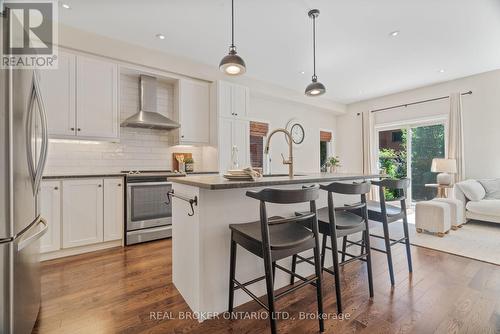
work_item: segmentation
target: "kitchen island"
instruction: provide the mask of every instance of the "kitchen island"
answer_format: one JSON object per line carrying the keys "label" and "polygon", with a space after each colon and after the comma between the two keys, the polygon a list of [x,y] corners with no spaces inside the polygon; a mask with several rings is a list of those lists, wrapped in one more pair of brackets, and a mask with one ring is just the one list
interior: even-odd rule
{"label": "kitchen island", "polygon": [[[349,182],[367,180],[380,177],[380,175],[372,175],[344,173],[332,174],[326,173],[303,174],[292,177],[285,175],[266,176],[256,181],[229,181],[218,175],[191,176],[172,179],[174,193],[172,211],[173,282],[191,309],[201,321],[227,310],[229,289],[230,234],[229,224],[250,222],[259,220],[259,202],[246,196],[246,191],[267,188],[294,189],[315,183],[326,184],[336,181]],[[263,260],[238,246],[237,254],[236,277],[239,281],[244,282],[263,275],[264,271]],[[268,209],[269,216],[276,215],[286,216],[293,215],[295,210],[308,210],[308,204],[294,206],[269,204]],[[275,290],[289,284],[289,275],[277,269],[275,280]],[[261,281],[248,287],[258,296],[266,294],[265,281]],[[252,299],[240,290],[235,290],[235,307]],[[297,273],[306,276],[313,274],[313,266],[301,263],[297,268]],[[335,195],[334,200],[339,206],[357,200],[348,196]],[[320,197],[317,202],[318,209],[326,205],[326,192],[320,190]],[[279,261],[282,266],[290,268],[291,258]],[[331,266],[331,256],[327,256],[325,266]]]}

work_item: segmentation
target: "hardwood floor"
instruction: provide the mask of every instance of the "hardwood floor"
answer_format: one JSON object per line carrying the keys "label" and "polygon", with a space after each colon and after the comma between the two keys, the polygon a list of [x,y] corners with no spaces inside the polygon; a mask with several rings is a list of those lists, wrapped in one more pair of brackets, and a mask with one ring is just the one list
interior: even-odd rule
{"label": "hardwood floor", "polygon": [[[200,324],[195,319],[179,319],[184,315],[190,310],[172,283],[171,260],[171,239],[124,248],[120,248],[44,262],[42,278],[42,307],[34,333],[270,333],[267,320],[243,319],[233,320],[219,319],[206,321]],[[396,287],[390,286],[385,255],[373,251],[374,282],[375,294],[373,301],[369,299],[365,264],[353,263],[344,267],[341,281],[346,320],[330,319],[325,321],[326,333],[500,333],[500,267],[423,248],[413,247],[414,275],[408,275],[404,246],[394,248],[394,264],[396,276]],[[279,333],[318,333],[318,323],[315,319],[299,320],[300,312],[316,312],[316,298],[315,287],[302,288],[277,302],[277,310],[288,312],[290,319],[278,321]],[[335,316],[335,296],[332,276],[324,274],[324,306],[331,318]],[[265,313],[254,301],[236,308],[236,312],[253,311]]]}

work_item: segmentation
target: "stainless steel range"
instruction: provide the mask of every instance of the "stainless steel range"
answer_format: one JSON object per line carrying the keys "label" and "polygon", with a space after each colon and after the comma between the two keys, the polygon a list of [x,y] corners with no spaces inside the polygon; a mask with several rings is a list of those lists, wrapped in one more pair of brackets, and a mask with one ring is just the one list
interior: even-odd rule
{"label": "stainless steel range", "polygon": [[168,178],[175,177],[184,177],[185,173],[177,173],[169,171],[125,171],[126,175],[127,192],[126,195],[127,200],[126,219],[126,245],[130,245],[143,242],[171,237],[172,236],[171,223],[172,216],[171,205],[167,200],[167,193],[172,189],[172,185]]}

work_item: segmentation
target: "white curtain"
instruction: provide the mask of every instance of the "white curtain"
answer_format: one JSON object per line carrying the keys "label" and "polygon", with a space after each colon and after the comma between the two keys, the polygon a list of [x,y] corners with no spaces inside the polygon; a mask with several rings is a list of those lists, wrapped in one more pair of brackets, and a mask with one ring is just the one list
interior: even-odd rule
{"label": "white curtain", "polygon": [[455,183],[464,180],[465,176],[465,167],[464,144],[463,119],[462,110],[462,101],[460,93],[454,93],[450,95],[449,129],[448,132],[448,159],[456,159],[457,165],[457,173],[454,175]]}
{"label": "white curtain", "polygon": [[[372,111],[367,110],[362,113],[362,127],[363,149],[363,174],[379,174],[378,165],[375,160],[374,146],[374,119]],[[378,197],[378,189],[373,186],[369,197],[375,201]]]}

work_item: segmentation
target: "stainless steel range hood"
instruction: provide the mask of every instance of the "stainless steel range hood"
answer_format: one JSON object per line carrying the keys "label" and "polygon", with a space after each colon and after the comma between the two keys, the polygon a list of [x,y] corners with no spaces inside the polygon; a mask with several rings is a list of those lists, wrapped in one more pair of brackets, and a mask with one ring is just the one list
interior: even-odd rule
{"label": "stainless steel range hood", "polygon": [[140,111],[125,120],[121,124],[122,127],[128,127],[143,128],[167,130],[175,129],[180,127],[180,124],[162,115],[157,112],[157,78],[145,75],[140,75]]}

